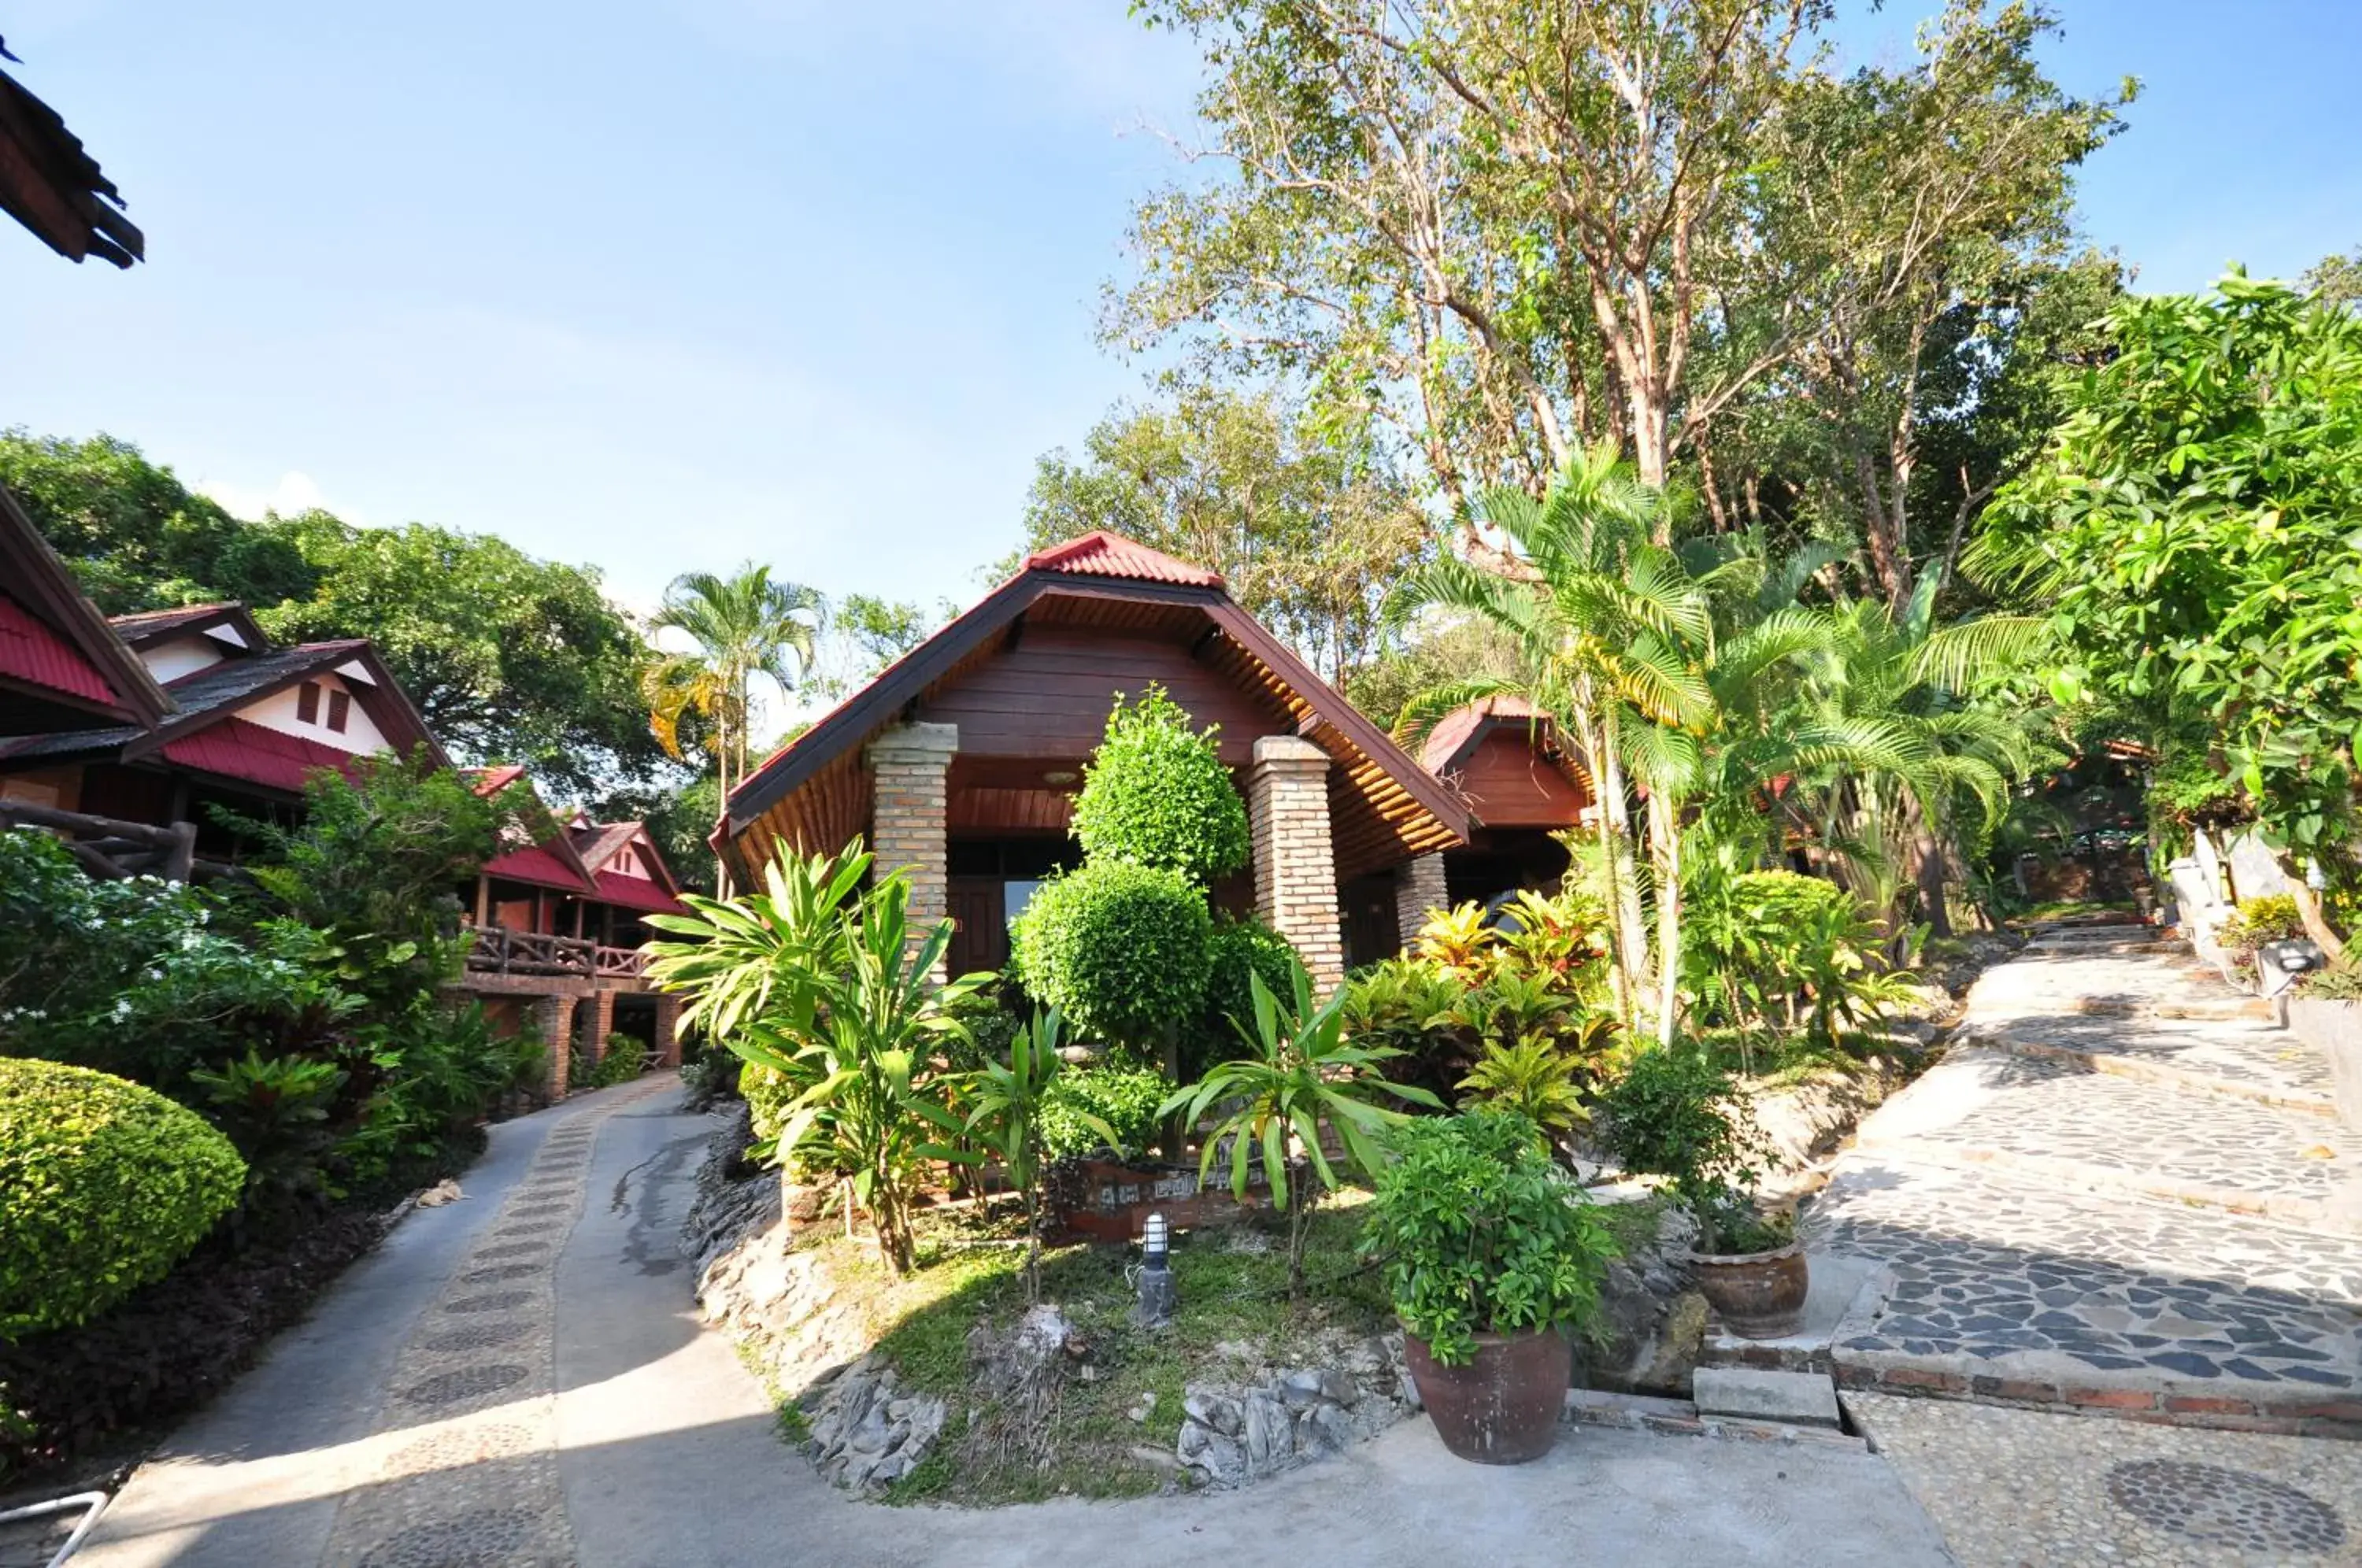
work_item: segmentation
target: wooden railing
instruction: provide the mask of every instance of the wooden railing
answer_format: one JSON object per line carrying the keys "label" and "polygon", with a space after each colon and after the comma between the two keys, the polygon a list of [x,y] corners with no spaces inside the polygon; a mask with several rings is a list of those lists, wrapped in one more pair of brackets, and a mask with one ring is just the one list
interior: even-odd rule
{"label": "wooden railing", "polygon": [[149,874],[172,881],[188,881],[194,868],[195,823],[183,822],[162,827],[59,810],[20,801],[0,801],[0,828],[29,826],[54,832],[88,875],[111,880]]}
{"label": "wooden railing", "polygon": [[637,978],[644,971],[645,956],[636,950],[602,946],[586,939],[511,931],[499,926],[472,927],[477,937],[467,964],[470,972],[522,976],[559,976],[587,977]]}

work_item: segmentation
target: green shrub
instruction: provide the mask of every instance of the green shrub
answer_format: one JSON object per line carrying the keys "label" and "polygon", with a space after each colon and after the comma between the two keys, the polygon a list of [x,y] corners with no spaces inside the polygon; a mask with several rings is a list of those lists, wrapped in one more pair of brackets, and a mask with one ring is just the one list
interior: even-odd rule
{"label": "green shrub", "polygon": [[569,1065],[569,1088],[575,1090],[602,1088],[633,1081],[642,1075],[649,1043],[628,1032],[611,1032],[603,1051],[594,1064],[584,1052],[574,1053]]}
{"label": "green shrub", "polygon": [[1256,916],[1241,919],[1217,918],[1210,933],[1203,1026],[1191,1052],[1185,1053],[1185,1072],[1190,1077],[1202,1068],[1207,1052],[1226,1055],[1253,1026],[1252,979],[1259,976],[1275,995],[1286,994],[1299,958],[1286,939]]}
{"label": "green shrub", "polygon": [[1202,1012],[1209,977],[1211,923],[1205,895],[1178,872],[1117,861],[1096,861],[1046,880],[1011,929],[1012,963],[1026,991],[1060,1013],[1082,1037],[1145,1046],[1193,1023]]}
{"label": "green shrub", "polygon": [[1044,1154],[1054,1160],[1095,1153],[1108,1142],[1085,1118],[1096,1117],[1116,1135],[1120,1153],[1127,1157],[1141,1152],[1156,1134],[1159,1125],[1158,1108],[1173,1090],[1172,1081],[1153,1070],[1106,1065],[1057,1074],[1043,1092],[1038,1118],[1038,1136]]}
{"label": "green shrub", "polygon": [[1702,1050],[1685,1043],[1643,1052],[1603,1096],[1604,1145],[1628,1173],[1665,1176],[1686,1201],[1700,1198],[1721,1182],[1749,1183],[1760,1140],[1749,1111],[1728,1076]]}
{"label": "green shrub", "polygon": [[1398,1318],[1407,1332],[1427,1342],[1437,1362],[1449,1365],[1472,1361],[1477,1333],[1584,1328],[1597,1308],[1599,1280],[1617,1246],[1594,1208],[1542,1152],[1532,1123],[1515,1114],[1479,1110],[1451,1117],[1417,1119],[1401,1126],[1389,1139],[1397,1159],[1379,1171],[1360,1251],[1383,1261]]}
{"label": "green shrub", "polygon": [[163,1275],[237,1204],[246,1170],[230,1143],[196,1114],[127,1080],[71,1066],[28,1060],[0,1060],[0,1339],[81,1323]]}
{"label": "green shrub", "polygon": [[1074,832],[1090,861],[1120,861],[1175,872],[1203,886],[1246,865],[1252,841],[1244,805],[1215,744],[1218,726],[1192,734],[1189,715],[1158,686],[1151,685],[1130,705],[1119,699],[1108,721],[1106,737],[1088,764],[1073,814]]}
{"label": "green shrub", "polygon": [[2306,934],[2293,895],[2282,894],[2239,900],[2232,916],[2224,921],[2216,938],[2225,949],[2251,952],[2268,943],[2301,938]]}

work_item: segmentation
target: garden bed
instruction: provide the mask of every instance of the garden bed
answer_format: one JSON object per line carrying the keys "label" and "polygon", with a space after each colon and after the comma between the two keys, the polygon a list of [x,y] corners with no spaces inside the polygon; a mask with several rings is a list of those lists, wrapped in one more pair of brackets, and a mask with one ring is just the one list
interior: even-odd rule
{"label": "garden bed", "polygon": [[[730,1334],[780,1402],[783,1428],[840,1480],[888,1501],[1018,1502],[1059,1495],[1128,1496],[1209,1481],[1231,1485],[1302,1461],[1313,1450],[1264,1444],[1258,1463],[1225,1477],[1209,1458],[1182,1452],[1193,1409],[1212,1430],[1237,1422],[1242,1463],[1247,1408],[1275,1404],[1298,1418],[1319,1408],[1335,1410],[1308,1426],[1313,1441],[1349,1441],[1391,1425],[1407,1408],[1393,1314],[1380,1275],[1353,1254],[1362,1195],[1352,1192],[1325,1205],[1309,1226],[1304,1305],[1289,1309],[1284,1220],[1260,1213],[1188,1234],[1173,1252],[1178,1308],[1169,1327],[1151,1331],[1132,1325],[1131,1249],[1078,1244],[1045,1254],[1040,1299],[1052,1311],[1029,1313],[1015,1223],[968,1209],[940,1211],[921,1221],[918,1268],[900,1281],[888,1275],[866,1237],[848,1240],[833,1218],[795,1231],[778,1220],[776,1173],[743,1165],[743,1131],[717,1139],[689,1243],[706,1259],[699,1286],[707,1317]],[[939,1421],[941,1434],[905,1472],[883,1480],[844,1463],[845,1427],[857,1428],[874,1403],[880,1430]],[[900,1444],[884,1468],[899,1470]]]}

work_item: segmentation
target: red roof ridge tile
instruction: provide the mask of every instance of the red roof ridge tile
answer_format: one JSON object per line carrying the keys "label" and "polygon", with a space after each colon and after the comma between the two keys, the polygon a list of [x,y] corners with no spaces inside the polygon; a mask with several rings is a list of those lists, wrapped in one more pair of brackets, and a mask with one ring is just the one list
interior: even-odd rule
{"label": "red roof ridge tile", "polygon": [[1219,589],[1225,587],[1221,574],[1160,551],[1109,530],[1098,529],[1068,541],[1034,551],[1025,558],[1023,569],[1067,574],[1121,578]]}

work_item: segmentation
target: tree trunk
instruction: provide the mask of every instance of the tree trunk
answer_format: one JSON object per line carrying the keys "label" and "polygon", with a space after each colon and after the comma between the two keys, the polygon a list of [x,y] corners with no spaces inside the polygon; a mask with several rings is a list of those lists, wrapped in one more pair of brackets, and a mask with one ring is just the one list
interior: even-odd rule
{"label": "tree trunk", "polygon": [[1645,982],[1648,944],[1622,768],[1615,744],[1603,726],[1598,727],[1599,744],[1594,752],[1601,797],[1598,802],[1606,853],[1612,912],[1617,926],[1617,942],[1624,985],[1632,1010],[1627,1017],[1628,1024],[1637,1021]]}
{"label": "tree trunk", "polygon": [[1670,1046],[1678,1022],[1681,900],[1680,823],[1673,805],[1662,791],[1652,791],[1649,802],[1652,856],[1657,869],[1658,954],[1657,970],[1658,996],[1657,1038],[1661,1046]]}
{"label": "tree trunk", "polygon": [[2309,937],[2334,962],[2342,961],[2345,953],[2345,943],[2328,924],[2319,896],[2300,874],[2290,877],[2290,891],[2296,904],[2300,918]]}

